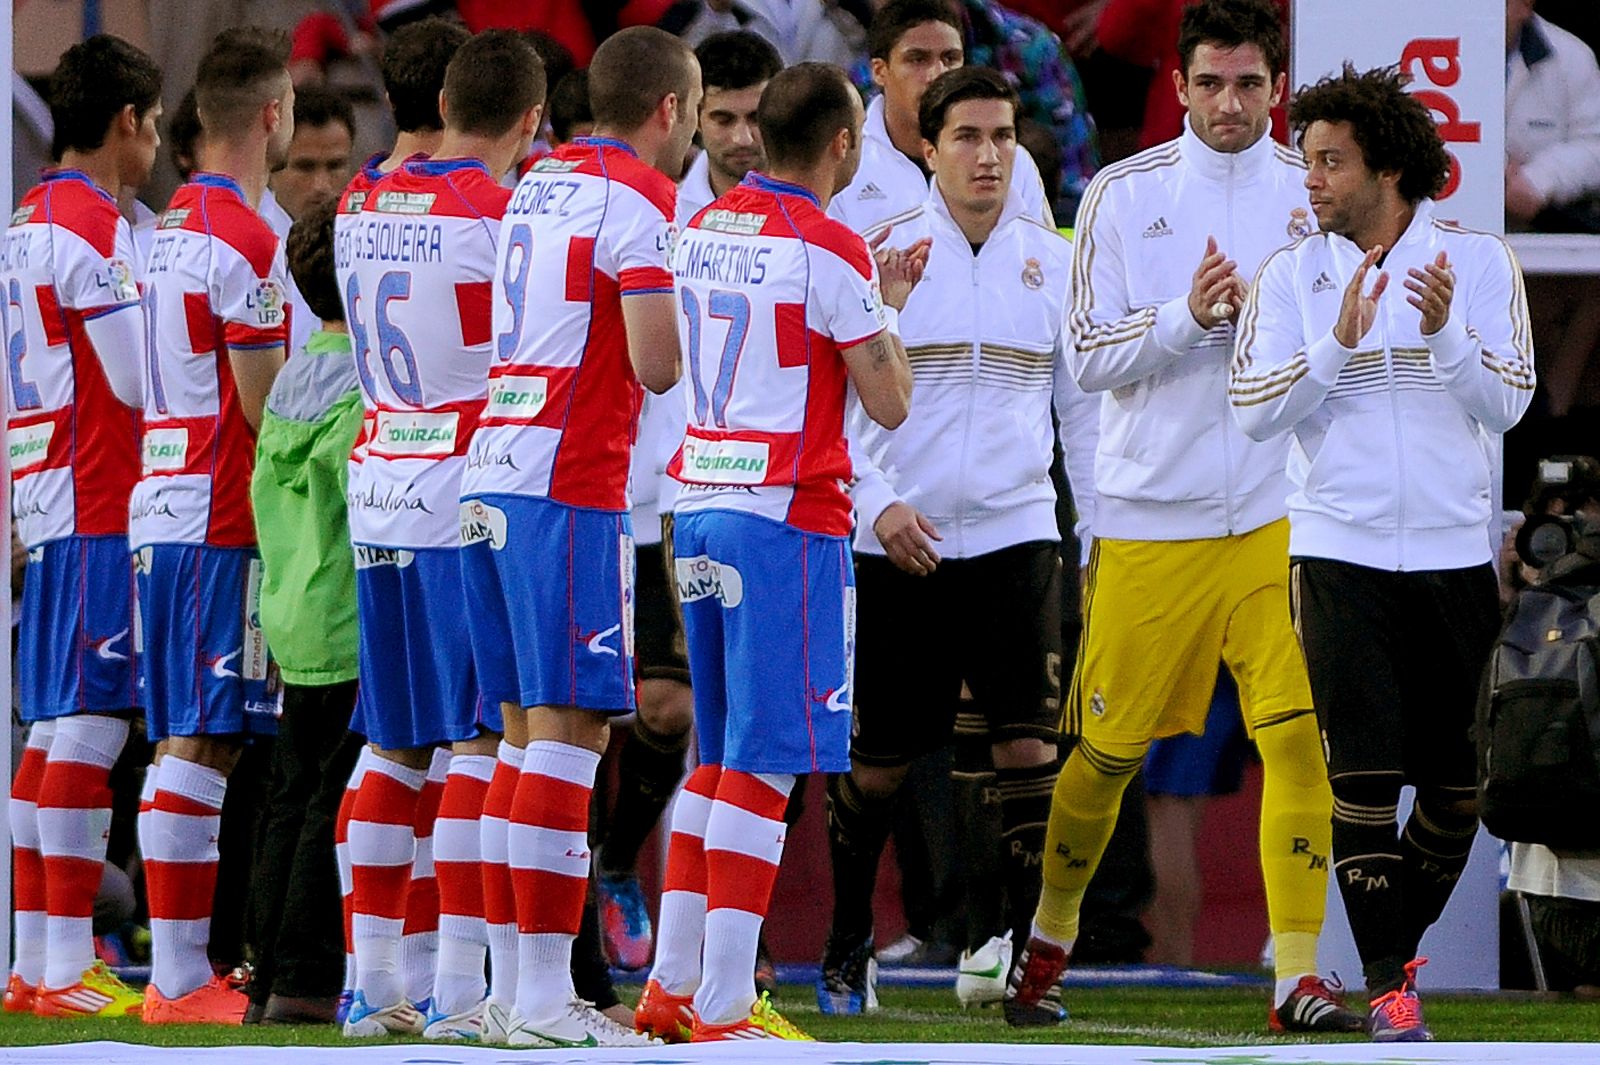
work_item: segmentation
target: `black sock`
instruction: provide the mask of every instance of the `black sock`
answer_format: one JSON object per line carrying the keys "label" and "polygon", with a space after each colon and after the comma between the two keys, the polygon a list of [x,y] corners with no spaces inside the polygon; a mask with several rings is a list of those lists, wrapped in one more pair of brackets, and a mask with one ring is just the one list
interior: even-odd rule
{"label": "black sock", "polygon": [[1331,781],[1334,798],[1332,833],[1334,870],[1364,970],[1369,996],[1375,998],[1404,984],[1404,964],[1413,958],[1405,943],[1404,923],[1405,871],[1397,834],[1397,807],[1402,780],[1401,773],[1367,773],[1338,776]]}
{"label": "black sock", "polygon": [[603,874],[626,873],[634,869],[640,849],[658,822],[684,772],[684,756],[689,735],[664,736],[649,729],[641,719],[636,718],[632,732],[624,744],[618,760],[619,787],[600,854]]}
{"label": "black sock", "polygon": [[1003,934],[1006,928],[1004,883],[1005,867],[1001,860],[1002,808],[996,773],[993,767],[986,719],[963,702],[963,712],[958,713],[955,730],[954,767],[951,772],[956,833],[963,890],[967,950],[977,950],[993,936]]}
{"label": "black sock", "polygon": [[1474,814],[1453,812],[1449,806],[1454,802],[1470,802],[1473,798],[1472,789],[1462,789],[1455,793],[1438,789],[1420,791],[1400,838],[1400,849],[1404,864],[1404,944],[1414,956],[1424,933],[1440,916],[1465,868],[1477,830],[1478,820]]}
{"label": "black sock", "polygon": [[872,904],[879,862],[892,820],[893,798],[875,799],[864,795],[849,773],[830,775],[827,792],[827,809],[834,898],[832,934],[840,943],[853,944],[871,937],[873,930]]}
{"label": "black sock", "polygon": [[1013,932],[1014,943],[1026,942],[1041,890],[1042,856],[1054,785],[1060,767],[1054,761],[1037,766],[996,770],[996,778],[1000,802],[1002,857],[1006,889],[1006,919]]}

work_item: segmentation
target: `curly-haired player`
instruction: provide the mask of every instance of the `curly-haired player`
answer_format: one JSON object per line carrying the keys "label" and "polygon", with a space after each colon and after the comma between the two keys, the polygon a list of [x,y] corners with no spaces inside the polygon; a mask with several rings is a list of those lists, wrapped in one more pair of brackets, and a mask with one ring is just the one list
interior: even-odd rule
{"label": "curly-haired player", "polygon": [[[1328,753],[1334,799],[1331,854],[1371,996],[1370,1033],[1378,1041],[1429,1040],[1415,988],[1418,942],[1442,911],[1465,865],[1477,827],[1473,746],[1468,738],[1477,682],[1500,621],[1489,528],[1495,512],[1485,440],[1514,426],[1533,396],[1533,354],[1520,268],[1504,241],[1439,218],[1432,199],[1445,187],[1451,165],[1430,115],[1392,67],[1360,73],[1349,67],[1300,92],[1289,115],[1308,162],[1306,185],[1321,231],[1273,255],[1262,267],[1243,310],[1231,379],[1233,411],[1244,430],[1259,441],[1290,432],[1291,597]],[[1396,809],[1404,784],[1416,786],[1415,806],[1402,831]]]}

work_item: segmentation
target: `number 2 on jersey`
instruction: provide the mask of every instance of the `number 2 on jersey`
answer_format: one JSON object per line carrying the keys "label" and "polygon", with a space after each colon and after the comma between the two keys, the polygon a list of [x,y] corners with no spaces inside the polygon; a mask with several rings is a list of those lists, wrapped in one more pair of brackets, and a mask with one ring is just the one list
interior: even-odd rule
{"label": "number 2 on jersey", "polygon": [[22,376],[22,362],[26,354],[26,340],[25,321],[21,307],[22,294],[19,280],[12,278],[5,296],[3,316],[9,375],[15,409],[21,411],[40,408],[43,404],[37,387]]}
{"label": "number 2 on jersey", "polygon": [[707,301],[706,317],[727,321],[728,325],[710,397],[706,395],[700,371],[700,351],[703,332],[699,299],[690,289],[680,288],[681,306],[687,322],[689,366],[696,421],[704,425],[709,416],[717,427],[727,429],[726,414],[738,365],[748,335],[750,319],[750,302],[744,294],[728,290],[712,290]]}

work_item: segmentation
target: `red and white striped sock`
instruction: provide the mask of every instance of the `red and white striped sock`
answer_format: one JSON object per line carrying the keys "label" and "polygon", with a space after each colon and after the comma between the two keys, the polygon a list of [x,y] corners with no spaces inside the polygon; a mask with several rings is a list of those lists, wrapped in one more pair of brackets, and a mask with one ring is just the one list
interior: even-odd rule
{"label": "red and white striped sock", "polygon": [[415,849],[401,948],[402,968],[407,999],[417,1005],[431,999],[437,962],[439,898],[433,855],[433,832],[450,758],[449,747],[434,748],[419,799],[414,821]]}
{"label": "red and white striped sock", "polygon": [[753,976],[760,931],[778,873],[786,834],[785,807],[796,777],[788,774],[753,774],[724,769],[706,826],[707,908],[702,980],[693,1003],[698,1015],[709,1024],[728,1024],[747,1016],[756,999]]}
{"label": "red and white striped sock", "polygon": [[127,740],[129,721],[95,714],[60,718],[52,741],[38,801],[38,824],[47,895],[47,960],[44,981],[47,988],[62,989],[78,983],[95,960],[92,926],[95,900],[103,874],[111,817],[110,771]]}
{"label": "red and white striped sock", "polygon": [[356,967],[352,928],[353,906],[351,867],[348,842],[349,822],[354,809],[357,793],[371,756],[370,749],[364,746],[360,752],[353,771],[342,796],[335,823],[335,854],[341,893],[345,962],[344,990],[349,990],[355,987]]}
{"label": "red and white striped sock", "polygon": [[580,928],[591,866],[587,833],[590,797],[601,755],[581,747],[548,740],[529,743],[513,804],[508,835],[509,853],[519,932],[519,975],[515,1006],[522,1019],[535,1023],[562,1015],[575,995],[570,969],[572,945]]}
{"label": "red and white striped sock", "polygon": [[496,758],[486,755],[457,754],[451,759],[434,829],[434,864],[439,896],[439,943],[433,994],[435,1011],[447,1016],[462,1013],[480,1002],[485,993],[485,959],[487,950],[479,826],[485,796],[496,768]]}
{"label": "red and white striped sock", "polygon": [[207,953],[219,854],[220,814],[228,781],[218,770],[167,754],[154,770],[157,781],[147,825],[144,865],[152,939],[151,983],[168,999],[179,998],[205,985],[214,975]]}
{"label": "red and white striped sock", "polygon": [[705,831],[722,769],[720,765],[700,765],[690,774],[674,802],[656,938],[656,954],[651,976],[664,990],[676,995],[692,995],[700,984],[702,952],[707,906],[706,883]]}
{"label": "red and white striped sock", "polygon": [[486,795],[479,825],[483,882],[483,896],[490,957],[490,997],[508,1010],[514,1005],[518,972],[518,940],[516,905],[508,862],[508,834],[510,814],[524,759],[525,751],[502,740],[498,749],[495,769]]}
{"label": "red and white striped sock", "polygon": [[33,723],[12,784],[8,811],[12,840],[15,953],[11,972],[35,988],[43,982],[47,950],[47,895],[37,816],[37,804],[47,762],[47,754],[55,728],[55,721]]}
{"label": "red and white striped sock", "polygon": [[357,962],[354,989],[362,992],[368,1004],[378,1009],[393,1006],[404,999],[406,990],[401,973],[401,943],[415,852],[414,822],[426,771],[400,765],[374,752],[368,761],[353,807],[348,832],[352,887],[352,940]]}

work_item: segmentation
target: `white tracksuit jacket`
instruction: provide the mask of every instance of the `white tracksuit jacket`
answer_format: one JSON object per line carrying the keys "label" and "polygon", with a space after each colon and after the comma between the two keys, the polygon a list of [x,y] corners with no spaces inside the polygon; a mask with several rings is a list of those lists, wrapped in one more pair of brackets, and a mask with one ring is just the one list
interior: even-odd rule
{"label": "white tracksuit jacket", "polygon": [[[899,318],[899,332],[910,358],[914,384],[909,416],[897,430],[885,430],[853,405],[851,437],[870,461],[858,464],[853,495],[859,515],[855,548],[864,553],[884,555],[872,524],[888,505],[903,500],[925,514],[943,534],[938,552],[946,558],[973,557],[1026,541],[1058,541],[1054,489],[1048,474],[1053,452],[1052,403],[1059,414],[1069,479],[1090,503],[1096,407],[1066,373],[1064,318],[1070,299],[1071,242],[1034,219],[1024,200],[1013,189],[1001,221],[976,254],[950,214],[935,183],[921,209],[895,223],[893,241],[908,245],[926,236],[933,240],[927,270]],[[1080,509],[1080,530],[1092,517],[1091,505]]]}
{"label": "white tracksuit jacket", "polygon": [[[1340,560],[1389,571],[1453,569],[1481,564],[1491,559],[1489,523],[1499,507],[1491,497],[1491,436],[1511,428],[1527,408],[1535,385],[1531,336],[1520,268],[1504,240],[1438,219],[1432,201],[1423,200],[1405,232],[1380,265],[1390,275],[1373,327],[1354,349],[1345,349],[1332,335],[1347,284],[1365,255],[1345,237],[1319,233],[1277,253],[1263,265],[1242,315],[1230,395],[1239,424],[1256,440],[1290,434],[1291,554]],[[1406,270],[1432,262],[1440,251],[1447,253],[1456,277],[1450,317],[1438,334],[1422,336],[1420,312],[1407,303]]]}
{"label": "white tracksuit jacket", "polygon": [[1159,541],[1213,538],[1248,532],[1285,516],[1287,492],[1285,442],[1257,443],[1242,432],[1230,413],[1227,378],[1235,330],[1230,322],[1205,332],[1186,305],[1192,278],[1211,235],[1248,282],[1267,255],[1313,227],[1300,156],[1265,136],[1241,153],[1216,153],[1187,128],[1180,137],[1106,168],[1090,183],[1081,206],[1075,238],[1072,372],[1085,391],[1101,393],[1094,536]]}

